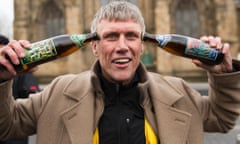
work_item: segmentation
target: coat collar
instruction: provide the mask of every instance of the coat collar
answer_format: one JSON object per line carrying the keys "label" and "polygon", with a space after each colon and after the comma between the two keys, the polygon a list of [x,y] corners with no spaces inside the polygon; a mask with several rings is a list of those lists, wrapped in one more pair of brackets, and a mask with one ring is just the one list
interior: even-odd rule
{"label": "coat collar", "polygon": [[181,110],[177,108],[176,107],[177,102],[181,100],[184,96],[183,93],[178,90],[175,85],[172,85],[165,77],[151,73],[148,75],[149,85],[149,93],[151,96],[151,101],[154,108],[155,116],[155,118],[157,122],[157,133],[160,139],[161,143],[162,144],[167,144],[171,143],[176,144],[185,144],[189,130],[191,121],[191,114]]}
{"label": "coat collar", "polygon": [[100,86],[100,82],[97,76],[95,71],[96,71],[97,64],[96,62],[91,71],[82,72],[73,78],[70,83],[66,84],[66,86],[63,91],[63,93],[70,102],[69,104],[69,108],[62,112],[61,116],[71,142],[71,144],[90,143],[88,144],[92,143],[92,136],[95,128],[97,124],[96,123],[96,117],[99,117],[103,110],[103,103],[99,100],[95,100],[101,98],[102,98],[103,93]]}
{"label": "coat collar", "polygon": [[[154,108],[155,114],[150,114],[146,117],[150,117],[150,123],[160,139],[161,144],[176,143],[180,144],[184,144],[187,138],[187,134],[189,130],[191,119],[191,115],[174,107],[175,103],[183,97],[182,93],[162,77],[157,74],[146,72],[144,66],[140,65],[138,70],[141,74],[140,82],[139,87],[145,97],[150,97],[147,95],[151,95],[151,98],[144,98],[146,103],[143,105],[148,105],[146,110],[145,108],[146,113],[152,113],[149,107],[151,104]],[[96,62],[91,72],[87,72],[79,75],[69,84],[65,87],[64,92],[66,96],[74,101],[70,107],[66,111],[62,113],[62,118],[66,128],[69,134],[72,144],[79,143],[83,143],[83,136],[86,141],[85,142],[89,141],[94,130],[94,125],[91,129],[92,133],[90,131],[83,131],[81,125],[83,119],[79,114],[79,112],[82,112],[84,108],[80,108],[82,104],[81,105],[81,100],[86,96],[92,96],[92,103],[94,103],[94,98],[99,99],[103,94],[101,89],[99,80],[95,73],[98,69]],[[96,117],[96,113],[101,113],[101,110],[103,110],[103,104],[99,103],[94,105],[89,103],[88,108],[93,112],[94,112],[96,108],[95,106],[97,105],[97,112],[94,113],[89,113],[86,115],[93,115],[88,118],[94,120]],[[76,123],[79,123],[79,126],[76,126]],[[84,87],[79,87],[84,85]],[[81,84],[78,83],[81,81]],[[78,92],[81,91],[81,93]]]}

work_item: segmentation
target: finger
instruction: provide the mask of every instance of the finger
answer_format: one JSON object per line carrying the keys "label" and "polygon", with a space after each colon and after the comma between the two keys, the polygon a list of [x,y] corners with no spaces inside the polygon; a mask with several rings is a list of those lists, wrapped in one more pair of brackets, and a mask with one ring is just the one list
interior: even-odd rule
{"label": "finger", "polygon": [[227,71],[232,71],[232,58],[230,49],[230,45],[228,43],[224,43],[223,46],[222,53],[224,54],[225,64]]}
{"label": "finger", "polygon": [[192,61],[196,66],[204,69],[210,72],[214,73],[218,73],[219,74],[223,72],[222,67],[223,66],[217,65],[213,65],[215,66],[205,64],[198,60],[194,59]]}
{"label": "finger", "polygon": [[5,61],[6,60],[10,61],[9,60],[14,64],[17,65],[20,63],[19,60],[18,56],[15,51],[16,50],[14,50],[10,47],[7,45],[8,46],[4,46],[1,50],[1,54],[0,52],[1,59]]}
{"label": "finger", "polygon": [[200,60],[194,59],[192,59],[192,62],[198,67],[205,68],[204,66],[204,62],[203,64]]}
{"label": "finger", "polygon": [[0,57],[0,65],[3,67],[13,75],[16,75],[16,72],[14,68],[10,62],[6,59],[4,57]]}
{"label": "finger", "polygon": [[31,46],[30,42],[26,40],[19,40],[19,43],[25,48],[30,48]]}
{"label": "finger", "polygon": [[206,43],[208,43],[211,48],[217,48],[215,49],[221,50],[222,46],[221,39],[220,37],[206,36],[202,36],[204,37],[199,38]]}
{"label": "finger", "polygon": [[20,40],[20,42],[15,40],[12,40],[8,45],[9,47],[13,49],[19,58],[23,58],[25,56],[24,49],[24,45],[23,41],[22,44]]}
{"label": "finger", "polygon": [[208,37],[207,36],[203,36],[199,39],[207,43],[209,42]]}
{"label": "finger", "polygon": [[215,37],[216,49],[221,50],[223,46],[222,41],[220,37]]}
{"label": "finger", "polygon": [[215,48],[217,47],[217,42],[215,37],[211,36],[209,36],[208,39],[209,39],[209,43],[210,47]]}
{"label": "finger", "polygon": [[229,43],[225,43],[223,44],[222,53],[227,54],[229,53],[230,55],[230,47]]}

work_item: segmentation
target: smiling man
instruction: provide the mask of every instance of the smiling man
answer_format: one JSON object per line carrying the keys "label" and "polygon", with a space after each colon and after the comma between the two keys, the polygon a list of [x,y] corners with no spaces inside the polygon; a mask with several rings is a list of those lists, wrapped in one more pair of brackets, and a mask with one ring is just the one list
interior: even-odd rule
{"label": "smiling man", "polygon": [[97,42],[94,42],[93,47],[93,52],[99,60],[101,66],[103,67],[102,72],[103,76],[112,82],[117,83],[121,82],[122,84],[126,84],[130,82],[134,76],[137,68],[140,62],[140,57],[143,51],[143,44],[141,39],[141,35],[142,29],[140,24],[135,20],[123,20],[101,20],[97,27],[97,31],[101,40]]}
{"label": "smiling man", "polygon": [[210,91],[209,96],[202,96],[192,88],[183,80],[179,78],[167,76],[163,76],[157,73],[148,72],[144,66],[140,61],[140,57],[144,49],[141,35],[145,32],[145,26],[144,21],[139,9],[133,4],[123,1],[114,1],[102,7],[96,14],[92,22],[91,31],[98,33],[99,39],[91,43],[93,53],[97,59],[91,70],[79,74],[59,76],[48,86],[44,90],[37,94],[33,94],[27,99],[16,101],[11,98],[11,81],[16,74],[8,59],[5,58],[6,54],[12,60],[16,62],[19,58],[23,57],[23,47],[29,46],[29,42],[25,41],[12,41],[0,50],[0,64],[7,68],[8,72],[0,72],[0,105],[1,109],[0,114],[0,139],[7,139],[15,137],[21,137],[37,133],[37,143],[42,144],[157,144],[204,144],[203,140],[204,132],[226,132],[233,128],[240,112],[240,101],[239,97],[240,87],[240,72],[233,69],[229,45],[221,42],[219,37],[206,36],[201,39],[208,43],[214,48],[223,45],[222,51],[225,55],[224,60],[221,64],[213,66],[205,65],[197,60],[193,60],[193,63],[207,71],[209,76]]}

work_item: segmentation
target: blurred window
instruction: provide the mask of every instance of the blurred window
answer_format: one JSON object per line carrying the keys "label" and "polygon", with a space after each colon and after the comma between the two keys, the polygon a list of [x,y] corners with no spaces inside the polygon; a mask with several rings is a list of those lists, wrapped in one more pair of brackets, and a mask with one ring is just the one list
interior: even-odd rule
{"label": "blurred window", "polygon": [[52,37],[58,35],[64,34],[65,32],[65,21],[63,12],[58,8],[54,1],[48,1],[44,6],[44,8],[41,17],[41,24],[40,28],[41,28],[40,34],[40,38],[47,38]]}
{"label": "blurred window", "polygon": [[179,0],[176,9],[175,19],[176,21],[176,33],[186,35],[195,37],[199,37],[199,15],[195,0]]}

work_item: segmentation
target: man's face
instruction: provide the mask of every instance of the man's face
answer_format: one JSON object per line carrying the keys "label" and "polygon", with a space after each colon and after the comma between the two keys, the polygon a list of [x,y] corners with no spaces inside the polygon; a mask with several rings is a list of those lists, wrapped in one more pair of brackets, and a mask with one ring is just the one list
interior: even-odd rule
{"label": "man's face", "polygon": [[115,21],[101,20],[97,27],[97,32],[101,40],[92,43],[93,51],[94,55],[99,59],[102,70],[103,76],[110,81],[124,84],[128,84],[131,81],[135,74],[136,70],[139,65],[140,61],[140,57],[143,51],[143,44],[141,40],[141,25],[132,20],[124,21]]}

